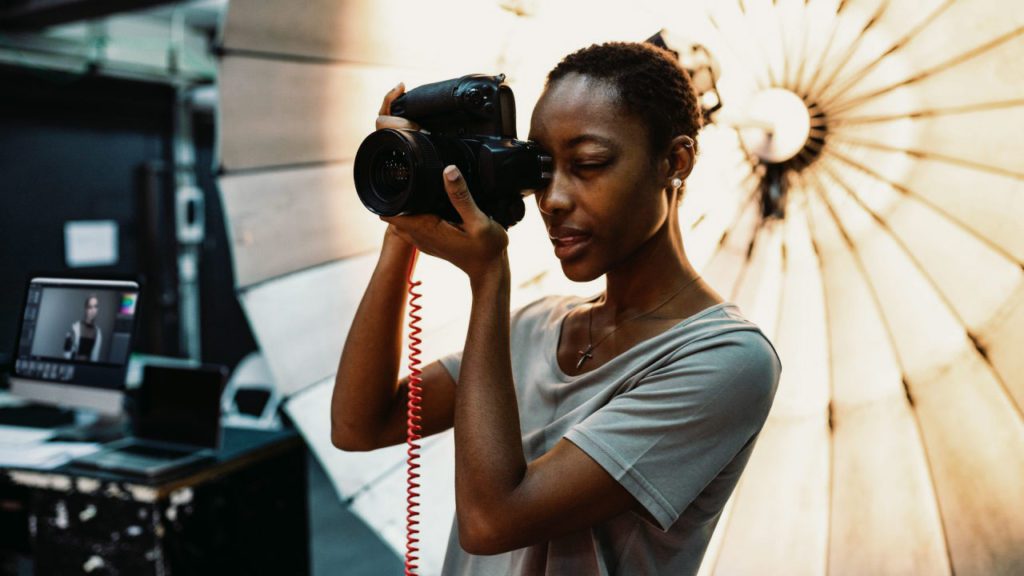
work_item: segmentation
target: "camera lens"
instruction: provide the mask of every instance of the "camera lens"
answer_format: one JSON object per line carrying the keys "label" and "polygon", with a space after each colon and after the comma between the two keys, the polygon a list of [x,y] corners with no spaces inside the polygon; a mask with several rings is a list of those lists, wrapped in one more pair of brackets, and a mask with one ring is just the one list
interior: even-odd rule
{"label": "camera lens", "polygon": [[383,202],[389,202],[404,191],[409,185],[412,167],[406,153],[400,150],[393,149],[381,151],[373,160],[372,177],[372,188],[375,195]]}
{"label": "camera lens", "polygon": [[440,177],[441,167],[437,152],[427,135],[411,130],[383,129],[370,134],[359,147],[355,158],[354,173],[356,188],[363,204],[374,213],[387,216],[421,212],[438,196],[444,194]]}

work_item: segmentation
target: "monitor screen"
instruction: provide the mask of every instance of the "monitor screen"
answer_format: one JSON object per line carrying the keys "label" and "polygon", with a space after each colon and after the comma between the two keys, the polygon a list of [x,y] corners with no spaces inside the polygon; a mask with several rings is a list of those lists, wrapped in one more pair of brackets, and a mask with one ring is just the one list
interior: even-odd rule
{"label": "monitor screen", "polygon": [[[138,307],[139,287],[136,282],[107,280],[88,280],[61,278],[33,278],[29,283],[23,308],[12,379],[12,392],[46,402],[77,406],[76,396],[66,396],[73,388],[53,388],[53,384],[79,388],[79,393],[90,389],[123,390],[126,369],[131,351]],[[34,395],[24,386],[31,383],[51,384],[43,396]]]}

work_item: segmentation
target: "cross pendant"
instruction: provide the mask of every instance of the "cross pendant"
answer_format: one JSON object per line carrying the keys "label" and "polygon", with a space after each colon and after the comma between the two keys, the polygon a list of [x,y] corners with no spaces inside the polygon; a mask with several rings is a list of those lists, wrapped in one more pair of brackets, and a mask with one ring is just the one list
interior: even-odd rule
{"label": "cross pendant", "polygon": [[577,352],[579,359],[576,366],[577,370],[581,369],[581,368],[585,361],[593,357],[591,353],[593,349],[593,345],[589,345],[585,350],[580,350]]}

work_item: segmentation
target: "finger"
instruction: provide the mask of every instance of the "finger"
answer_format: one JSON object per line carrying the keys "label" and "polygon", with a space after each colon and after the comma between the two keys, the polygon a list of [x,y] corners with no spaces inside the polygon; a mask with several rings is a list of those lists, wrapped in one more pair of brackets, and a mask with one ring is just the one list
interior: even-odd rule
{"label": "finger", "polygon": [[464,237],[464,233],[451,226],[445,226],[446,222],[435,215],[426,214],[401,216],[383,217],[380,219],[389,223],[393,233],[406,242],[418,248],[421,252],[431,255],[437,255],[442,246],[448,245],[457,238]]}
{"label": "finger", "polygon": [[416,245],[415,241],[408,231],[402,228],[400,224],[387,217],[381,217],[380,219],[388,223],[389,223],[388,231],[407,243],[414,246]]}
{"label": "finger", "polygon": [[479,208],[475,203],[464,179],[461,173],[456,166],[450,165],[445,168],[443,173],[444,184],[450,201],[463,220],[464,226],[468,230],[487,223],[489,219]]}
{"label": "finger", "polygon": [[379,111],[379,115],[390,115],[390,107],[392,102],[405,92],[404,82],[400,82],[386,94]]}
{"label": "finger", "polygon": [[376,129],[379,130],[387,128],[395,129],[420,130],[419,125],[407,119],[393,116],[382,115],[377,117],[376,124]]}
{"label": "finger", "polygon": [[438,216],[431,214],[415,214],[411,215],[401,215],[379,218],[382,220],[389,223],[393,229],[416,238],[423,238],[434,234],[442,221]]}

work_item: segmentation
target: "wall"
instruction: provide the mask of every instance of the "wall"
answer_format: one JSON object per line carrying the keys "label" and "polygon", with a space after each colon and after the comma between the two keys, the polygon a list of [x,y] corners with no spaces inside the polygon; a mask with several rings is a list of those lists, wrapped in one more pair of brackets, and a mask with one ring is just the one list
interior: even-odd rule
{"label": "wall", "polygon": [[[159,286],[174,286],[173,278],[160,278],[161,270],[174,272],[173,253],[148,247],[143,238],[149,229],[139,212],[144,165],[169,167],[173,93],[167,86],[105,78],[89,74],[76,75],[0,66],[0,332],[0,370],[6,370],[17,334],[17,318],[29,274],[66,272],[63,231],[65,220],[116,220],[119,224],[119,262],[113,266],[87,269],[90,274],[140,276],[144,284],[137,351],[177,355],[175,292]],[[202,248],[201,281],[203,360],[231,366],[256,347],[234,295],[230,262],[219,201],[212,177],[213,117],[207,114],[194,120],[197,149],[197,181],[206,194],[207,239]],[[169,178],[160,178],[164,200],[170,198]]]}

